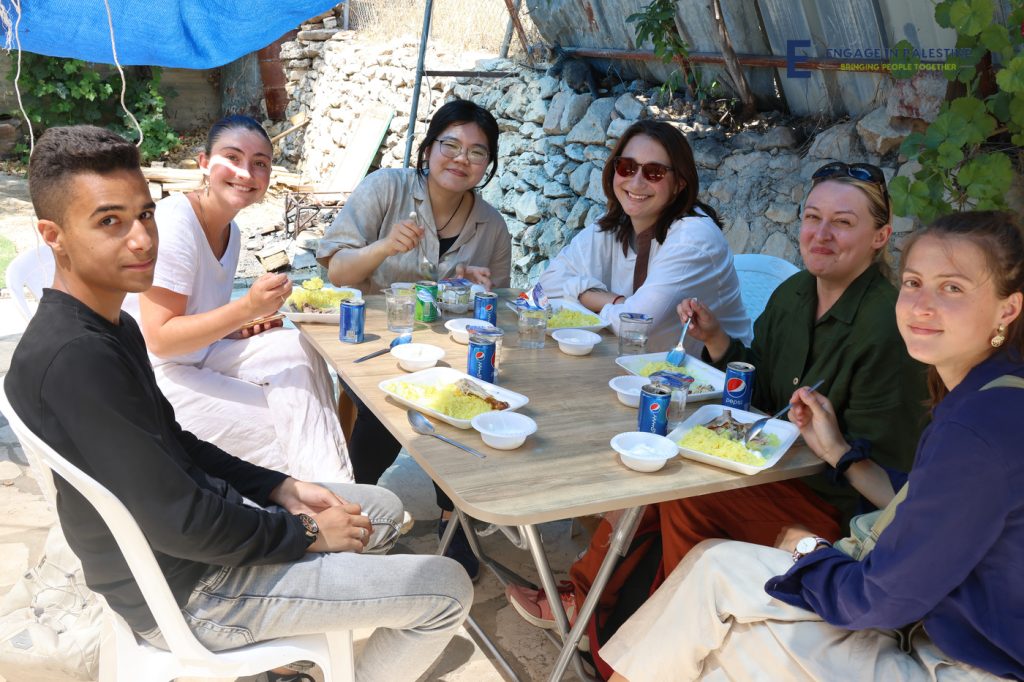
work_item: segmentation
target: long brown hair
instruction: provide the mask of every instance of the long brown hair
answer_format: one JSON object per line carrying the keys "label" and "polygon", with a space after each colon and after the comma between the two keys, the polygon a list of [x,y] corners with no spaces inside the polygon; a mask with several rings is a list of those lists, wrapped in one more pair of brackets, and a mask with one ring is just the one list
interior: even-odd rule
{"label": "long brown hair", "polygon": [[[947,240],[960,239],[968,241],[980,249],[984,256],[998,296],[1003,299],[1017,292],[1024,292],[1024,232],[1015,214],[1004,211],[975,211],[942,216],[925,228],[914,233],[904,245],[900,266],[900,274],[905,269],[908,257],[915,244],[924,236],[932,236]],[[1018,363],[1024,360],[1024,315],[1020,315],[1007,326],[1003,347]],[[927,380],[930,398],[930,404],[933,408],[949,392],[934,367],[929,367]]]}
{"label": "long brown hair", "polygon": [[630,218],[623,210],[614,193],[614,159],[621,155],[623,150],[632,138],[638,135],[646,135],[661,145],[669,157],[669,164],[677,176],[685,182],[685,186],[663,210],[654,225],[655,238],[659,244],[663,243],[671,223],[680,217],[697,215],[694,209],[698,206],[721,228],[716,211],[698,200],[699,180],[691,148],[683,134],[673,126],[663,121],[641,120],[630,126],[622,135],[605,164],[602,175],[602,185],[607,201],[607,211],[598,221],[601,231],[611,231],[622,245],[624,253],[627,252],[633,228]]}

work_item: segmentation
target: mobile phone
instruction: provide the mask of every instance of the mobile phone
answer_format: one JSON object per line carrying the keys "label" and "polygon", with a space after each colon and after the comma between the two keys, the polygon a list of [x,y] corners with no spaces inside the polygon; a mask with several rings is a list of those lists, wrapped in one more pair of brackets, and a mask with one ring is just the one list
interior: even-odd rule
{"label": "mobile phone", "polygon": [[269,323],[283,319],[286,316],[282,313],[278,313],[272,315],[256,318],[242,325],[240,329],[248,329],[256,326],[257,325]]}

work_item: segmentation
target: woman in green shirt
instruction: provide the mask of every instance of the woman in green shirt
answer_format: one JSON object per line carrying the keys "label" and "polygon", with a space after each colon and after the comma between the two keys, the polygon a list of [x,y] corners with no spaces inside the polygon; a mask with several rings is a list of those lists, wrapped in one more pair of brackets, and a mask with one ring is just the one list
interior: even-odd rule
{"label": "woman in green shirt", "polygon": [[[896,327],[894,308],[898,292],[888,279],[882,255],[891,233],[889,199],[881,169],[865,164],[830,163],[816,171],[804,207],[800,231],[800,252],[806,268],[781,284],[754,325],[754,340],[749,348],[726,335],[705,304],[690,298],[678,305],[681,320],[692,319],[689,335],[705,343],[704,359],[721,368],[738,359],[756,366],[752,405],[771,414],[787,404],[796,388],[824,379],[821,392],[831,400],[848,441],[888,467],[908,472],[924,419],[925,369],[909,358]],[[660,527],[663,553],[657,585],[695,544],[709,538],[728,538],[772,546],[782,530],[799,523],[821,537],[834,541],[858,506],[858,495],[842,481],[823,474],[800,480],[779,482],[659,504],[646,510],[642,528]],[[567,606],[586,595],[606,550],[610,526],[602,521],[587,553],[570,569],[575,590],[562,597]],[[513,589],[508,596],[519,612],[532,622],[545,627],[550,610],[542,593]],[[602,606],[614,600],[606,591]]]}

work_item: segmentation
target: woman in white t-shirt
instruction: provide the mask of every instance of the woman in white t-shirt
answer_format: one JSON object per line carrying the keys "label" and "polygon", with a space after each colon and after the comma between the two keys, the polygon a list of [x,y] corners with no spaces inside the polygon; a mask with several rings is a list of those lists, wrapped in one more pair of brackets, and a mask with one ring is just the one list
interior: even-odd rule
{"label": "woman in white t-shirt", "polygon": [[353,480],[345,442],[337,417],[331,380],[324,361],[296,331],[280,329],[281,321],[252,324],[255,319],[275,313],[292,290],[286,274],[262,275],[242,298],[230,300],[240,251],[240,233],[234,218],[243,209],[261,200],[269,187],[273,149],[266,131],[253,119],[237,115],[224,118],[211,128],[199,164],[207,179],[202,190],[170,196],[157,203],[156,214],[160,242],[153,287],[137,297],[137,313],[130,301],[125,307],[139,318],[159,385],[171,403],[181,426],[233,455],[302,480],[349,482]]}
{"label": "woman in white t-shirt", "polygon": [[[741,299],[732,254],[720,228],[714,210],[697,200],[699,182],[691,148],[681,132],[666,122],[645,120],[632,124],[621,137],[603,169],[602,182],[609,209],[597,222],[586,227],[558,254],[538,280],[549,297],[577,300],[618,332],[620,312],[644,313],[655,318],[647,346],[652,351],[668,350],[675,344],[681,330],[675,308],[685,298],[696,298],[709,307],[732,337],[752,341],[752,328]],[[687,339],[686,349],[689,354],[700,354],[701,343]]]}

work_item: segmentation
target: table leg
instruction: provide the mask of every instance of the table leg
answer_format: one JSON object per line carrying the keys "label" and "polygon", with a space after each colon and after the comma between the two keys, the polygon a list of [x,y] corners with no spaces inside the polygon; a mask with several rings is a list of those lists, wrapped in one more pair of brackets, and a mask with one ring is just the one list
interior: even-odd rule
{"label": "table leg", "polygon": [[[563,607],[550,565],[544,552],[541,536],[535,525],[521,526],[527,539],[541,582],[555,618],[557,627],[562,639],[562,647],[558,661],[565,657],[565,661],[557,677],[552,676],[552,680],[560,678],[568,664],[568,656],[572,656],[574,669],[578,677],[582,680],[594,679],[584,671],[580,657],[576,652],[576,645],[582,635],[582,629],[572,640],[567,616]],[[586,621],[577,620],[577,625]]]}
{"label": "table leg", "polygon": [[[616,524],[610,541],[609,550],[599,569],[588,594],[582,605],[578,605],[578,611],[575,623],[564,640],[563,647],[549,678],[549,682],[561,680],[572,656],[579,667],[579,656],[574,656],[577,644],[581,638],[589,620],[610,577],[618,558],[629,545],[639,524],[644,506],[626,509]],[[542,580],[553,612],[560,628],[563,632],[567,621],[553,578],[548,570],[547,581],[542,574]]]}
{"label": "table leg", "polygon": [[[515,682],[519,682],[518,676],[488,636],[470,615],[465,622],[466,628],[478,643],[484,648],[491,658],[501,669],[507,678]],[[472,550],[481,558],[481,549],[469,520],[456,508],[449,519],[448,524],[439,543],[438,554],[442,556],[451,543],[456,531],[461,524],[464,528]]]}
{"label": "table leg", "polygon": [[532,589],[539,589],[534,584],[511,569],[505,566],[485,553],[479,541],[478,536],[469,519],[464,513],[456,509],[453,514],[458,516],[467,537],[468,542],[472,550],[479,560],[488,566],[502,584],[506,585],[510,582],[526,586]]}

